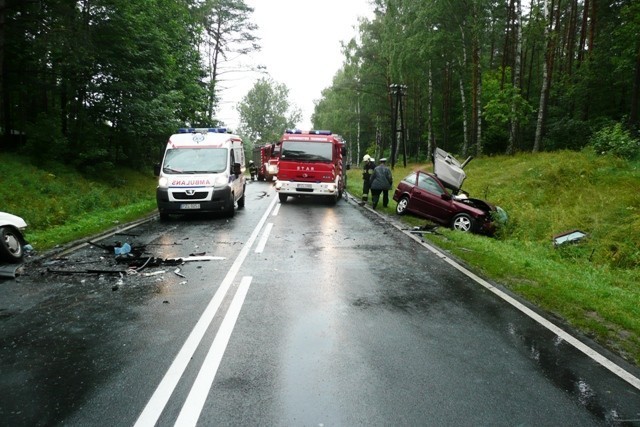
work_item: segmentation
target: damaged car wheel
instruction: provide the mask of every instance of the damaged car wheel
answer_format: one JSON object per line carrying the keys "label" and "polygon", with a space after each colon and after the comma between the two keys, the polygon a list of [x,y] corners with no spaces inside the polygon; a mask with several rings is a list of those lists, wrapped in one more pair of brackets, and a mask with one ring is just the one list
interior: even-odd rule
{"label": "damaged car wheel", "polygon": [[452,229],[467,232],[472,232],[474,228],[474,223],[473,219],[469,214],[462,213],[455,216],[452,221]]}
{"label": "damaged car wheel", "polygon": [[6,227],[0,227],[0,259],[13,263],[18,262],[22,259],[24,252],[24,241],[21,234],[15,228],[4,226]]}

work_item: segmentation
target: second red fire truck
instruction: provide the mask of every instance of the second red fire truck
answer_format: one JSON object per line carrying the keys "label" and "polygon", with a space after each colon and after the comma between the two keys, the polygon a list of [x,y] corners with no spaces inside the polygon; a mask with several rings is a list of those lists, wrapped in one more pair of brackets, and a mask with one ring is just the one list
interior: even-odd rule
{"label": "second red fire truck", "polygon": [[276,178],[278,171],[278,159],[280,151],[280,146],[278,142],[273,144],[268,144],[254,147],[253,154],[253,161],[257,168],[257,179],[261,181],[271,181]]}

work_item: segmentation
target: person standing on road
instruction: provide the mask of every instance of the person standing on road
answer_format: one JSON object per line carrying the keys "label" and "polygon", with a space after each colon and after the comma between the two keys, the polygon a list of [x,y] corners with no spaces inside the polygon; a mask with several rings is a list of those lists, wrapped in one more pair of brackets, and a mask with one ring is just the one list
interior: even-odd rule
{"label": "person standing on road", "polygon": [[257,178],[257,168],[252,159],[249,162],[249,168],[250,172],[251,180],[256,180]]}
{"label": "person standing on road", "polygon": [[376,209],[381,192],[383,196],[383,207],[387,207],[389,202],[389,197],[388,192],[391,188],[393,183],[393,179],[391,171],[386,165],[386,158],[381,158],[378,166],[376,166],[370,180],[371,184],[372,202],[372,206],[374,210]]}
{"label": "person standing on road", "polygon": [[373,158],[372,158],[366,153],[363,158],[364,163],[363,168],[363,180],[362,201],[365,202],[368,200],[368,194],[370,190],[370,183],[371,175],[375,167],[375,163]]}

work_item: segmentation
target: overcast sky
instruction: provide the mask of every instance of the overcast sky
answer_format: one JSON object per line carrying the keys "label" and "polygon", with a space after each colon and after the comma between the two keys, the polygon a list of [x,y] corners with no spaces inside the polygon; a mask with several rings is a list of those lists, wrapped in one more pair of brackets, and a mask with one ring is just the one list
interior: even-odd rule
{"label": "overcast sky", "polygon": [[[322,90],[330,86],[334,75],[342,65],[343,59],[340,46],[341,41],[347,41],[356,35],[358,17],[372,18],[372,9],[367,0],[246,0],[247,4],[254,8],[253,21],[259,28],[257,34],[261,39],[262,50],[242,60],[241,68],[248,69],[249,65],[264,65],[266,70],[274,81],[285,84],[289,89],[291,102],[301,109],[303,118],[297,127],[305,130],[311,128],[311,115],[313,111],[313,101],[320,98]],[[244,71],[225,76],[227,88],[221,95],[223,100],[217,117],[233,130],[237,130],[239,121],[236,106],[261,75]]]}

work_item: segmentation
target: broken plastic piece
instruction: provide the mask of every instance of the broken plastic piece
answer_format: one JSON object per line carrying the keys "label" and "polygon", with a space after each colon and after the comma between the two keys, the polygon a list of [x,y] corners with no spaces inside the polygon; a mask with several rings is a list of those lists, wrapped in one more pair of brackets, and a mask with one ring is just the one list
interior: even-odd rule
{"label": "broken plastic piece", "polygon": [[121,247],[114,247],[115,256],[116,255],[125,255],[131,252],[131,247],[128,243],[124,243]]}
{"label": "broken plastic piece", "polygon": [[167,272],[164,270],[159,270],[157,271],[147,273],[143,273],[143,276],[149,277],[147,276],[153,276],[163,274]]}
{"label": "broken plastic piece", "polygon": [[587,236],[587,234],[579,230],[574,230],[556,235],[553,238],[553,242],[555,247],[567,243],[573,243],[577,242],[581,240]]}

